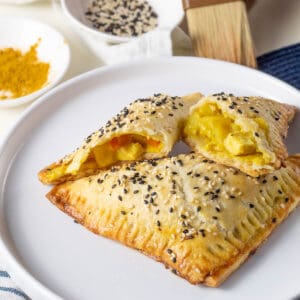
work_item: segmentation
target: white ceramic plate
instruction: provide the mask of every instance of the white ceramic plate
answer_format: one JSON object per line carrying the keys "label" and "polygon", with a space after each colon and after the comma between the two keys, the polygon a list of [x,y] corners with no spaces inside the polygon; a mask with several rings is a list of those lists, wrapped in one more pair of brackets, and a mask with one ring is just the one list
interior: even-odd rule
{"label": "white ceramic plate", "polygon": [[[135,98],[147,96],[159,92],[181,95],[199,90],[204,93],[210,93],[222,91],[243,95],[259,95],[276,99],[299,106],[300,94],[296,90],[284,83],[257,71],[236,65],[212,60],[192,58],[171,58],[151,60],[104,68],[92,71],[63,84],[53,90],[36,102],[10,133],[0,152],[0,233],[1,237],[0,252],[9,265],[13,277],[22,288],[34,299],[61,299],[80,300],[103,299],[124,299],[137,300],[170,299],[174,300],[185,299],[229,299],[289,299],[300,293],[299,279],[300,275],[300,210],[293,213],[271,237],[265,245],[219,288],[215,289],[192,285],[168,271],[163,266],[138,252],[127,248],[117,243],[95,235],[75,223],[46,200],[44,196],[49,188],[41,185],[37,179],[37,172],[43,167],[74,149],[92,131],[99,128],[109,118]],[[300,121],[298,116],[290,129],[288,145],[291,154],[300,150]]]}
{"label": "white ceramic plate", "polygon": [[7,108],[22,105],[35,99],[56,85],[63,77],[69,65],[70,57],[70,53],[68,44],[64,37],[53,28],[45,24],[28,18],[12,17],[0,17],[0,49],[12,47],[24,51],[28,51],[32,45],[36,44],[39,41],[37,49],[38,58],[42,61],[50,64],[48,80],[45,86],[37,91],[22,97],[0,101],[0,108]]}

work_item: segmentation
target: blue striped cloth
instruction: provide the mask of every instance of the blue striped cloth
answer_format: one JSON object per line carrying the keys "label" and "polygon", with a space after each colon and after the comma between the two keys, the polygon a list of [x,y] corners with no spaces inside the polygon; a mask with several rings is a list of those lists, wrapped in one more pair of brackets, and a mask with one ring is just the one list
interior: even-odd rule
{"label": "blue striped cloth", "polygon": [[300,89],[300,44],[293,45],[276,50],[258,57],[258,67],[260,70],[270,74],[290,84],[299,89]]}
{"label": "blue striped cloth", "polygon": [[[297,88],[300,89],[300,44],[296,44],[266,54],[258,57],[258,65],[260,70],[264,72],[268,73],[285,81]],[[24,294],[21,290],[17,288],[6,271],[0,271],[0,300],[29,300],[30,298]]]}

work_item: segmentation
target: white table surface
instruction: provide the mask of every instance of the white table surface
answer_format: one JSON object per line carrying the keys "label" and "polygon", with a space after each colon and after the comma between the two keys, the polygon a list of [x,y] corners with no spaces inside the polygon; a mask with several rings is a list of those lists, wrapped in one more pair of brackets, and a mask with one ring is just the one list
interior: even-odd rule
{"label": "white table surface", "polygon": [[[255,5],[251,11],[249,17],[252,29],[253,36],[257,51],[257,55],[300,41],[300,0],[257,0]],[[0,16],[9,16],[30,17],[50,24],[64,35],[68,41],[71,49],[71,62],[69,70],[63,80],[65,80],[92,69],[103,66],[103,62],[92,53],[84,42],[75,31],[74,28],[64,16],[58,2],[53,0],[44,0],[25,5],[14,5],[0,4]],[[28,105],[12,109],[0,110],[0,141],[10,128],[16,121]]]}

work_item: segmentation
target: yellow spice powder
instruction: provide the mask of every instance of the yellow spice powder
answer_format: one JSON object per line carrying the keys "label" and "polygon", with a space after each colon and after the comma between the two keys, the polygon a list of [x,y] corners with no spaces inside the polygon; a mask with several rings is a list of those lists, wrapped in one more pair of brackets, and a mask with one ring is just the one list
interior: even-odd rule
{"label": "yellow spice powder", "polygon": [[38,42],[30,47],[29,52],[23,53],[19,49],[8,48],[0,49],[0,100],[22,97],[35,91],[44,86],[47,81],[50,66],[49,63],[42,62],[38,60],[37,51]]}

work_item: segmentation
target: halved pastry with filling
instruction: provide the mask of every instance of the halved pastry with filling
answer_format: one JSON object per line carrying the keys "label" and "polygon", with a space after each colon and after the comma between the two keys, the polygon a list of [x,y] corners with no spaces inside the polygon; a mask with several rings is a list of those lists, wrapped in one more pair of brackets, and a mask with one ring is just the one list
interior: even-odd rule
{"label": "halved pastry with filling", "polygon": [[126,161],[162,157],[166,156],[180,137],[183,122],[189,112],[189,108],[199,100],[203,95],[196,93],[182,97],[173,97],[162,94],[157,94],[152,97],[136,100],[109,121],[101,128],[86,138],[83,144],[74,152],[64,158],[40,171],[39,178],[44,184],[56,184],[68,180],[82,177],[88,175],[94,174],[97,170],[107,168],[121,161]]}
{"label": "halved pastry with filling", "polygon": [[164,263],[176,273],[194,284],[204,283],[209,286],[218,286],[254,252],[269,235],[277,225],[281,223],[298,204],[300,199],[300,156],[288,158],[285,162],[285,166],[273,173],[255,178],[233,168],[215,163],[195,153],[168,158],[138,162],[126,163],[101,172],[96,175],[64,183],[54,187],[47,196],[52,203],[93,232],[118,241]]}
{"label": "halved pastry with filling", "polygon": [[195,105],[191,109],[190,114],[185,124],[183,136],[188,145],[194,150],[217,162],[222,163],[226,165],[235,167],[252,176],[256,176],[271,172],[275,169],[281,168],[282,162],[288,155],[286,147],[283,141],[287,134],[289,122],[293,119],[295,112],[295,107],[259,97],[236,97],[222,93],[211,96],[204,97]]}

